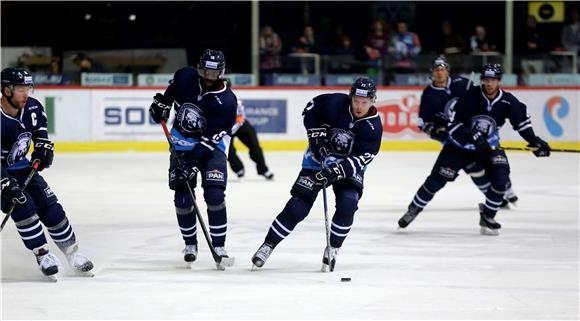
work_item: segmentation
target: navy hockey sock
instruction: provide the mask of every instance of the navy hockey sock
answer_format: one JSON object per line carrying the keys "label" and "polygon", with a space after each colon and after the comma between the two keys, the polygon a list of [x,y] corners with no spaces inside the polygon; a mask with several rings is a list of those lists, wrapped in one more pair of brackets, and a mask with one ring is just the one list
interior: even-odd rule
{"label": "navy hockey sock", "polygon": [[288,236],[299,222],[303,220],[308,214],[312,206],[313,205],[300,198],[293,196],[287,203],[283,210],[275,219],[272,223],[265,240],[268,243],[276,245]]}
{"label": "navy hockey sock", "polygon": [[212,241],[212,245],[215,247],[223,247],[225,243],[227,231],[227,215],[224,191],[222,187],[207,187],[204,192],[204,196],[207,203],[207,207],[209,231]]}
{"label": "navy hockey sock", "polygon": [[21,220],[15,222],[16,228],[18,232],[26,247],[30,250],[41,247],[47,243],[44,233],[43,228],[38,216],[35,214],[28,218]]}
{"label": "navy hockey sock", "polygon": [[496,190],[492,185],[485,194],[486,200],[484,204],[483,212],[486,217],[494,218],[502,202],[505,191],[500,191]]}
{"label": "navy hockey sock", "polygon": [[491,184],[484,171],[480,171],[482,172],[473,173],[469,173],[470,176],[475,185],[476,185],[481,192],[485,194],[489,188]]}
{"label": "navy hockey sock", "polygon": [[334,216],[333,216],[330,228],[330,245],[336,248],[340,248],[349,233],[354,220],[354,215],[358,207],[358,203],[359,195],[357,189],[344,189],[335,191],[336,195],[336,211]]}
{"label": "navy hockey sock", "polygon": [[186,245],[193,245],[197,244],[197,240],[196,236],[197,232],[196,225],[196,218],[193,205],[189,196],[184,190],[175,190],[174,202],[176,209],[176,214],[178,223],[182,237]]}
{"label": "navy hockey sock", "polygon": [[419,209],[419,211],[423,210],[426,205],[432,200],[436,192],[445,186],[446,182],[444,181],[433,179],[430,175],[425,182],[418,190],[414,197],[412,202],[409,206],[413,205]]}
{"label": "navy hockey sock", "polygon": [[74,233],[71,225],[66,217],[55,226],[46,226],[49,234],[55,243],[62,251],[66,251],[68,247],[76,243],[76,237]]}

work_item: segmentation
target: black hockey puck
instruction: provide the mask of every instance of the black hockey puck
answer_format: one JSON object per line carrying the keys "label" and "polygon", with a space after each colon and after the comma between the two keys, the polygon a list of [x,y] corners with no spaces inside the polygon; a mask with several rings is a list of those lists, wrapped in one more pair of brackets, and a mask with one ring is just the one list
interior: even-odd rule
{"label": "black hockey puck", "polygon": [[351,282],[351,278],[349,277],[343,277],[342,279],[341,277],[341,282]]}

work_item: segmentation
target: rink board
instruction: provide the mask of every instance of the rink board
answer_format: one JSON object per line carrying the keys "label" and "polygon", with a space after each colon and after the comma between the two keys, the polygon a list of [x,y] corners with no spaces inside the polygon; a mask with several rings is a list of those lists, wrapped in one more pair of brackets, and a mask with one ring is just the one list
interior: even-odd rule
{"label": "rink board", "polygon": [[[34,96],[44,104],[50,116],[49,131],[60,151],[160,151],[166,148],[160,127],[151,120],[148,111],[153,95],[164,88],[122,88],[48,87],[36,88]],[[303,150],[306,145],[301,113],[308,101],[317,95],[330,92],[347,92],[348,88],[341,87],[289,88],[246,87],[234,90],[236,94],[244,103],[249,121],[257,128],[264,150]],[[506,89],[527,105],[537,134],[556,146],[563,148],[578,148],[580,139],[578,124],[579,120],[578,109],[580,105],[580,87],[549,88],[545,87],[510,87]],[[417,118],[422,87],[384,87],[378,90],[376,106],[383,122],[383,150],[435,150],[441,147],[430,140],[417,129]],[[501,129],[502,140],[507,146],[523,141],[508,122]]]}

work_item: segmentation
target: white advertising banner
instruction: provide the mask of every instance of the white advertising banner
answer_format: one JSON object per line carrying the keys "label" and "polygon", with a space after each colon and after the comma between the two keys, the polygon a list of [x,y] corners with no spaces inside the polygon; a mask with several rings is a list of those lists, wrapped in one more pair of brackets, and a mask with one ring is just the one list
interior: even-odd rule
{"label": "white advertising banner", "polygon": [[[137,88],[127,89],[60,89],[39,87],[33,95],[44,104],[49,101],[54,111],[54,127],[52,135],[55,140],[68,141],[164,141],[163,136],[158,125],[151,121],[148,111],[149,106],[155,93],[164,89]],[[302,140],[306,138],[302,122],[302,110],[311,99],[317,95],[330,92],[347,92],[348,88],[312,89],[294,88],[276,89],[258,87],[254,89],[247,88],[234,90],[236,94],[244,103],[248,118],[257,129],[262,140],[280,140],[291,141]],[[516,88],[508,90],[527,105],[536,133],[548,141],[580,141],[579,124],[580,89],[552,89],[544,88]],[[417,88],[399,89],[382,89],[378,91],[376,106],[384,123],[384,139],[398,141],[428,141],[428,138],[417,129],[417,118],[422,90]],[[513,131],[508,120],[501,131],[503,141],[521,141],[519,135]]]}

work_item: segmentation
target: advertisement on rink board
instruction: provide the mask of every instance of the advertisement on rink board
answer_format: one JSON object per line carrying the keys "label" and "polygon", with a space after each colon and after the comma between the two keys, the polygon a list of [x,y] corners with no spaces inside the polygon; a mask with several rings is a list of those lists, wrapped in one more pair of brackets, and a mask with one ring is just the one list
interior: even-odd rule
{"label": "advertisement on rink board", "polygon": [[[151,120],[148,109],[156,92],[162,89],[84,89],[80,88],[68,89],[42,88],[40,85],[35,91],[33,96],[41,101],[53,116],[51,134],[55,141],[87,142],[104,141],[163,141],[159,126]],[[241,88],[233,90],[244,104],[247,118],[256,128],[260,134],[260,139],[266,141],[300,141],[306,139],[301,113],[307,102],[317,95],[330,92],[348,92],[348,88],[331,88],[327,90],[317,89],[297,88],[288,89],[256,88],[249,89]],[[506,89],[527,105],[536,133],[549,141],[579,142],[579,100],[578,89],[534,89],[521,87]],[[395,141],[430,141],[417,127],[417,120],[422,89],[415,87],[408,89],[387,89],[378,90],[376,106],[382,120],[384,142]],[[501,139],[506,142],[520,142],[521,138],[512,128],[508,120],[501,130]]]}

